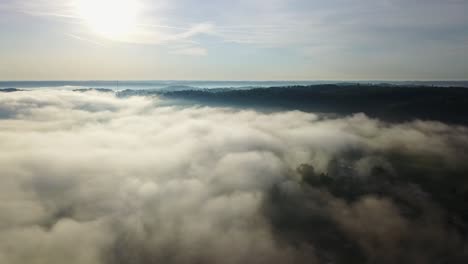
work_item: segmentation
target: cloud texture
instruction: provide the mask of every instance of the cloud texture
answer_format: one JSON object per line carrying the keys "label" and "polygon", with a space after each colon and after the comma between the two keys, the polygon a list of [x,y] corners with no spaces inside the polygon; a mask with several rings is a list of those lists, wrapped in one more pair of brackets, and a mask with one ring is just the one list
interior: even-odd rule
{"label": "cloud texture", "polygon": [[[73,263],[102,264],[155,263],[382,263],[462,263],[468,259],[468,249],[465,236],[466,224],[459,201],[468,193],[466,182],[468,138],[467,128],[428,122],[416,122],[391,125],[359,115],[332,119],[301,112],[266,113],[221,108],[176,106],[157,98],[140,97],[118,98],[108,93],[42,90],[3,94],[0,98],[0,263]],[[446,182],[454,199],[446,198],[432,184]]]}

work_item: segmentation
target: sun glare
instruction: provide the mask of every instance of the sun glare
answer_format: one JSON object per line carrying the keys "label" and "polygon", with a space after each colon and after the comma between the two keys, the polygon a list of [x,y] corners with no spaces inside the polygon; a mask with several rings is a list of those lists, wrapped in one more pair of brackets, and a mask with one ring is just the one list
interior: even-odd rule
{"label": "sun glare", "polygon": [[78,17],[82,19],[95,33],[108,38],[123,38],[127,37],[136,31],[137,27],[137,23],[140,6],[137,0],[74,0],[74,8]]}

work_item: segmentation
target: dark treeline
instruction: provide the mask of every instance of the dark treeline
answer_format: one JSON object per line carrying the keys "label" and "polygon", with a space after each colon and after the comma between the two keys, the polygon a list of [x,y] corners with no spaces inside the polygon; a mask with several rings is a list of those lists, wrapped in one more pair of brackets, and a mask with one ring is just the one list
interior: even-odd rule
{"label": "dark treeline", "polygon": [[[188,104],[199,104],[213,106],[225,106],[257,109],[271,111],[294,110],[332,114],[347,115],[357,113],[363,113],[373,118],[378,118],[385,121],[396,122],[411,121],[416,119],[466,125],[468,124],[468,88],[457,87],[409,86],[390,85],[386,84],[370,85],[348,84],[329,84],[325,85],[297,86],[243,89],[231,89],[227,88],[213,89],[196,89],[192,88],[172,90],[167,89],[159,90],[126,90],[117,92],[118,96],[124,97],[137,95],[148,96],[156,95],[171,99],[181,100]],[[115,92],[110,89],[93,88],[89,89],[77,89],[73,91],[82,92],[93,90],[101,92]],[[12,88],[0,89],[0,92],[13,92],[22,90]]]}
{"label": "dark treeline", "polygon": [[16,92],[22,91],[21,89],[13,88],[2,88],[4,89],[0,89],[0,93]]}
{"label": "dark treeline", "polygon": [[[231,90],[227,89],[207,90],[194,90],[163,92],[152,91],[152,93],[160,94],[168,98],[184,100],[195,103],[220,106],[224,105],[253,108],[262,108],[274,110],[299,110],[309,112],[317,112],[343,114],[364,113],[368,116],[388,121],[408,121],[416,119],[440,121],[449,123],[462,124],[468,124],[468,89],[453,87],[428,87],[377,85],[314,85],[312,86],[301,86],[260,88],[245,90]],[[124,91],[121,95],[129,94]],[[142,93],[151,93],[147,91]]]}

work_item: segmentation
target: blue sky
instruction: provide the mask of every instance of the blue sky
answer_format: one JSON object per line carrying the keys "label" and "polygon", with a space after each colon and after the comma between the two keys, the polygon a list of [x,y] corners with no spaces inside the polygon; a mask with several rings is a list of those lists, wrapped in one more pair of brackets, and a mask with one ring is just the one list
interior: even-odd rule
{"label": "blue sky", "polygon": [[308,0],[242,0],[236,1],[208,0],[1,0],[0,7],[0,80],[111,79],[195,79],[228,80],[413,80],[468,79],[468,0],[330,0],[326,1]]}

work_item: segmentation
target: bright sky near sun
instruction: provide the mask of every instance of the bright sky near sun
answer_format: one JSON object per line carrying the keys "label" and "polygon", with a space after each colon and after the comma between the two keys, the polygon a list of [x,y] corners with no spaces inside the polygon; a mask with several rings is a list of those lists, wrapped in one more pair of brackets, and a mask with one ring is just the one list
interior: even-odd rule
{"label": "bright sky near sun", "polygon": [[137,1],[127,0],[102,0],[98,1],[94,0],[74,0],[72,7],[76,17],[81,18],[93,32],[104,37],[119,39],[121,37],[126,37],[137,31],[138,15],[140,6]]}
{"label": "bright sky near sun", "polygon": [[0,0],[0,80],[166,79],[257,80],[378,80],[405,80],[468,79],[468,0],[288,0],[153,0]]}

